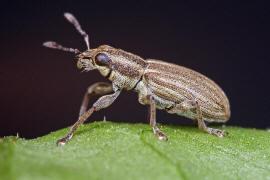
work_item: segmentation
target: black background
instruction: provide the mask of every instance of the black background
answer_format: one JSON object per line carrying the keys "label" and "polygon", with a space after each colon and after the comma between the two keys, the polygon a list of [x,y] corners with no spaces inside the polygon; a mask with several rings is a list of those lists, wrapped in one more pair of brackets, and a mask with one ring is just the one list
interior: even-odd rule
{"label": "black background", "polygon": [[[31,138],[43,135],[55,130],[72,125],[77,119],[82,98],[88,86],[97,81],[107,81],[97,72],[81,73],[76,67],[76,61],[73,54],[41,47],[43,42],[49,40],[54,40],[65,46],[77,48],[81,50],[86,49],[83,39],[70,24],[63,17],[64,11],[73,13],[90,36],[91,47],[107,44],[136,54],[144,58],[154,58],[176,63],[191,68],[208,76],[220,85],[226,93],[231,103],[232,117],[227,124],[245,127],[260,128],[264,129],[270,126],[269,114],[269,56],[270,10],[268,5],[262,2],[250,3],[232,3],[216,1],[192,1],[175,4],[164,1],[136,1],[132,2],[100,1],[11,1],[1,3],[0,84],[0,110],[0,136],[15,135],[18,131],[21,137]],[[93,115],[87,122],[101,120],[105,114],[108,121],[123,122],[134,122],[147,123],[146,116],[147,108],[138,103],[136,93],[124,91],[112,106]],[[188,119],[174,115],[170,115],[162,111],[158,111],[158,122],[165,124],[180,124]]]}

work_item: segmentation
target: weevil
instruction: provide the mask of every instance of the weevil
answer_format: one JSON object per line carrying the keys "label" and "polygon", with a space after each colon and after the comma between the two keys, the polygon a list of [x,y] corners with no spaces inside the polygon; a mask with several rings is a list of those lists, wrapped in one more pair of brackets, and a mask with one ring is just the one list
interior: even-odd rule
{"label": "weevil", "polygon": [[[168,140],[167,136],[156,126],[156,109],[164,110],[171,114],[175,114],[189,118],[197,122],[199,128],[211,134],[215,134],[219,137],[229,133],[224,130],[214,129],[206,126],[205,121],[210,122],[226,122],[230,117],[230,106],[229,101],[223,90],[213,81],[200,73],[188,68],[174,64],[159,60],[151,59],[144,59],[134,54],[106,45],[102,45],[96,48],[90,49],[88,34],[82,29],[76,18],[71,13],[64,13],[65,18],[72,24],[83,37],[87,47],[87,51],[81,52],[76,49],[63,47],[55,42],[49,41],[42,44],[47,47],[75,53],[78,58],[77,63],[77,67],[87,72],[95,69],[99,71],[101,75],[108,79],[112,83],[102,82],[98,82],[90,86],[86,92],[80,109],[78,121],[72,126],[70,132],[65,136],[57,141],[57,145],[64,145],[73,135],[76,130],[86,119],[90,117],[93,112],[98,111],[111,105],[117,98],[120,94],[122,90],[134,91],[138,93],[138,100],[140,104],[149,106],[149,119],[151,127],[160,140]],[[102,96],[87,110],[89,98],[95,95]]]}

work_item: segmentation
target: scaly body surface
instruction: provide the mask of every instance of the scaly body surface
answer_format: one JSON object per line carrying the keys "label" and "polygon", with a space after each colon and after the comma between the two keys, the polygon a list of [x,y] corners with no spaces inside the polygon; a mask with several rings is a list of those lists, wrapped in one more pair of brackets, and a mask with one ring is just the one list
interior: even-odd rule
{"label": "scaly body surface", "polygon": [[[168,113],[177,114],[197,121],[199,128],[220,137],[228,133],[224,130],[213,129],[206,126],[204,121],[215,122],[226,122],[230,117],[230,107],[228,99],[223,91],[216,83],[205,76],[195,71],[185,67],[163,61],[151,59],[144,59],[138,56],[120,49],[117,49],[107,45],[103,45],[93,49],[89,48],[88,36],[81,28],[74,16],[69,13],[65,13],[65,17],[71,22],[84,37],[88,48],[85,52],[81,52],[76,49],[68,48],[63,47],[54,42],[48,42],[44,43],[45,46],[71,52],[75,52],[78,56],[77,67],[86,71],[97,69],[104,77],[110,80],[112,84],[100,82],[94,84],[89,87],[85,95],[81,108],[78,121],[73,126],[68,134],[57,141],[57,145],[64,145],[67,140],[70,139],[80,124],[82,124],[93,112],[107,107],[112,104],[119,95],[122,89],[137,91],[139,102],[144,105],[149,105],[150,109],[150,124],[157,135],[161,139],[168,140],[167,136],[159,130],[156,124],[156,108],[167,111]],[[88,111],[87,109],[89,98],[94,95],[103,95],[93,105]],[[110,95],[104,95],[111,93]]]}

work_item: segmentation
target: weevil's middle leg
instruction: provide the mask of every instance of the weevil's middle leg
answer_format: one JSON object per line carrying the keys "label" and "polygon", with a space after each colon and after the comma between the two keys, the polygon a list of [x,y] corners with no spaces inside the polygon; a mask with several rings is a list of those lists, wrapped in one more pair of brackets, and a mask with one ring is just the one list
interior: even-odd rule
{"label": "weevil's middle leg", "polygon": [[150,108],[149,112],[150,124],[153,129],[154,133],[157,134],[160,140],[164,140],[167,141],[168,139],[166,135],[160,130],[158,128],[156,125],[156,112],[155,101],[153,96],[150,96]]}
{"label": "weevil's middle leg", "polygon": [[[113,86],[114,94],[109,95],[105,95],[99,98],[88,111],[84,112],[86,111],[84,110],[87,106],[90,96],[88,98],[88,94],[89,94],[93,95],[94,90],[97,90],[97,87],[99,87],[102,89],[101,90],[96,92],[102,94],[101,92],[103,92],[104,93],[109,91],[109,89],[109,86],[103,86],[107,88],[108,88],[107,90],[104,90],[104,88],[101,88],[104,84],[101,85],[101,83],[97,83],[95,84],[89,87],[88,91],[83,101],[82,107],[81,108],[79,120],[73,125],[70,131],[67,135],[60,139],[55,143],[58,145],[65,145],[66,141],[72,138],[73,134],[77,129],[87,118],[91,116],[91,114],[95,111],[99,111],[99,110],[107,107],[113,103],[114,101],[119,95],[121,91],[117,86]],[[93,91],[90,91],[89,92],[89,88],[91,90],[91,88],[92,86]]]}
{"label": "weevil's middle leg", "polygon": [[179,104],[177,104],[177,108],[181,109],[182,110],[188,110],[193,109],[195,108],[197,112],[198,117],[197,120],[198,125],[199,129],[201,129],[207,131],[208,133],[217,135],[219,137],[223,137],[223,135],[228,134],[228,132],[224,130],[215,129],[207,127],[204,121],[202,116],[201,109],[197,101],[195,100],[187,100],[189,101],[185,101]]}

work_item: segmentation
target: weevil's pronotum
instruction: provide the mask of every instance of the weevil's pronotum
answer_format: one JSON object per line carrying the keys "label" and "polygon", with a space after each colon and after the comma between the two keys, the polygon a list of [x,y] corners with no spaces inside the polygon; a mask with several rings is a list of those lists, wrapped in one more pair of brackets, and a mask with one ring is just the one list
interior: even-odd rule
{"label": "weevil's pronotum", "polygon": [[[70,139],[76,130],[94,111],[98,111],[111,105],[117,98],[123,89],[136,91],[138,94],[138,101],[143,105],[149,105],[149,120],[154,132],[160,139],[167,140],[167,136],[156,126],[156,108],[161,109],[173,114],[177,114],[197,121],[198,127],[207,132],[221,137],[229,132],[223,130],[215,129],[207,127],[204,121],[213,122],[226,122],[230,117],[230,107],[228,99],[220,87],[214,82],[205,76],[195,71],[188,68],[158,60],[152,59],[144,59],[134,54],[106,45],[102,45],[97,48],[90,49],[88,35],[81,28],[80,24],[73,15],[69,13],[63,14],[67,20],[72,23],[81,35],[83,36],[87,46],[87,51],[81,52],[76,49],[64,47],[54,42],[45,42],[44,46],[74,53],[78,55],[77,67],[86,71],[97,69],[105,78],[109,79],[113,83],[99,82],[91,85],[87,90],[82,103],[78,121],[72,127],[69,133],[65,136],[57,141],[57,145],[63,145]],[[101,96],[92,106],[88,111],[87,109],[89,98],[94,95],[99,95]]]}

